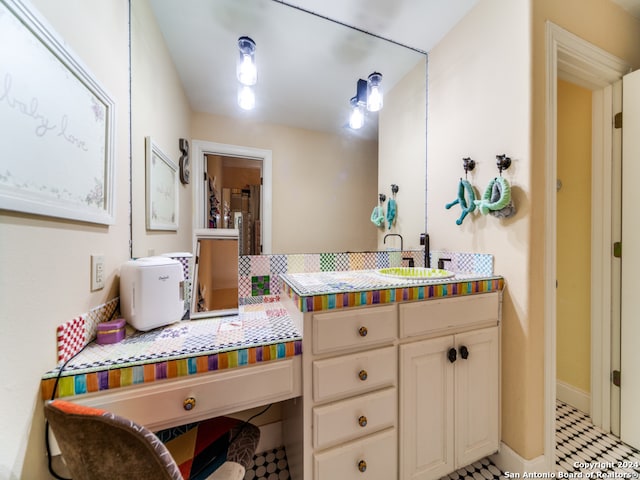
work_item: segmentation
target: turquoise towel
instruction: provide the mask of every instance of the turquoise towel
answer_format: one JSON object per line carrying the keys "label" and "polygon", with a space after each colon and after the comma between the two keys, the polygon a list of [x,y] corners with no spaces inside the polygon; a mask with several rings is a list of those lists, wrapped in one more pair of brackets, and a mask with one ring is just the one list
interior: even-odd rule
{"label": "turquoise towel", "polygon": [[384,222],[384,216],[382,207],[378,206],[376,206],[373,210],[371,216],[371,221],[378,227],[379,227],[383,226]]}
{"label": "turquoise towel", "polygon": [[395,200],[390,198],[388,203],[387,210],[387,217],[388,229],[391,229],[393,223],[396,217],[397,209],[397,205]]}

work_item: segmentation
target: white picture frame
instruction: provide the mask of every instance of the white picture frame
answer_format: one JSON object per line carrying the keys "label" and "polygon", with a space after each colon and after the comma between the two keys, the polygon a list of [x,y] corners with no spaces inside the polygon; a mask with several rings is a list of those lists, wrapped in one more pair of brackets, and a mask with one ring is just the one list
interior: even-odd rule
{"label": "white picture frame", "polygon": [[0,209],[108,225],[115,224],[114,136],[115,128],[115,103],[86,68],[35,10],[20,0],[0,0],[0,44],[12,47],[0,49],[0,124],[3,128],[0,145]]}
{"label": "white picture frame", "polygon": [[152,140],[148,135],[145,139],[146,167],[146,226],[148,230],[178,230],[178,167]]}

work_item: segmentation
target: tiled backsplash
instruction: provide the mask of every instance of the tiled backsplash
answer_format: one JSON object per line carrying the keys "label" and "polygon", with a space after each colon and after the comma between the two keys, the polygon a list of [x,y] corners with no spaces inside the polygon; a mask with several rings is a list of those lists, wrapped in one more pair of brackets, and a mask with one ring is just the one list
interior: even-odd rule
{"label": "tiled backsplash", "polygon": [[[364,270],[408,265],[408,258],[412,258],[416,266],[424,266],[424,251],[417,251],[387,251],[309,254],[281,254],[250,256],[241,256],[239,260],[239,298],[247,300],[259,300],[259,297],[270,295],[280,295],[281,291],[280,275],[288,273],[331,271]],[[451,259],[445,264],[445,268],[460,273],[475,273],[485,275],[493,275],[493,256],[488,254],[479,254],[459,252],[432,251],[430,256],[432,267],[436,267],[438,259]]]}
{"label": "tiled backsplash", "polygon": [[[281,274],[326,271],[367,270],[408,265],[408,258],[412,258],[415,266],[424,266],[424,251],[385,251],[307,254],[277,254],[239,257],[239,296],[240,304],[256,303],[281,294]],[[57,329],[58,361],[60,365],[76,353],[96,336],[97,323],[111,319],[117,312],[119,298],[115,298],[106,303],[61,325]],[[451,259],[445,265],[446,269],[459,273],[475,273],[481,275],[493,275],[493,255],[458,252],[431,251],[430,255],[432,267],[436,267],[438,259]],[[185,277],[189,277],[188,263],[191,259],[182,254],[171,254],[184,256]],[[187,300],[190,292],[186,293]]]}

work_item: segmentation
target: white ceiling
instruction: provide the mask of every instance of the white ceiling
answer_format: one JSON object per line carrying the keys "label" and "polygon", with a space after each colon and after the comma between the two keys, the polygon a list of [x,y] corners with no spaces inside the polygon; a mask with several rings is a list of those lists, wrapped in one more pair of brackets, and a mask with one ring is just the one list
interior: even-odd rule
{"label": "white ceiling", "polygon": [[397,42],[426,52],[430,51],[478,2],[479,0],[318,0],[286,0],[287,3]]}
{"label": "white ceiling", "polygon": [[[384,88],[388,90],[423,58],[425,53],[479,0],[308,0],[295,0],[290,4],[275,0],[150,0],[159,25],[193,110],[296,126],[313,130],[339,132],[366,138],[377,138],[377,120],[373,114],[363,130],[355,132],[346,129],[349,110],[349,99],[354,96],[358,78],[365,78],[374,71],[382,72]],[[247,34],[257,42],[256,55],[259,71],[259,80],[256,89],[256,109],[250,112],[241,111],[236,104],[237,82],[235,78],[235,61],[237,53],[237,37]],[[392,38],[396,44],[344,26],[354,26],[383,38]],[[336,19],[340,24],[327,20]]]}
{"label": "white ceiling", "polygon": [[[300,127],[315,130],[357,134],[345,128],[349,110],[348,99],[354,95],[357,80],[376,70],[383,73],[385,89],[390,89],[424,53],[430,51],[480,0],[190,0],[186,2],[174,0],[150,0],[193,110]],[[236,104],[235,55],[237,38],[242,35],[250,36],[256,41],[260,83],[256,87],[257,107],[251,113],[240,110]],[[640,0],[612,0],[633,15],[640,18]],[[376,119],[374,115],[357,137],[377,138]],[[344,24],[385,39],[392,39],[394,44],[348,28]],[[278,40],[272,37],[272,33],[280,33]],[[341,26],[326,19],[336,20]]]}

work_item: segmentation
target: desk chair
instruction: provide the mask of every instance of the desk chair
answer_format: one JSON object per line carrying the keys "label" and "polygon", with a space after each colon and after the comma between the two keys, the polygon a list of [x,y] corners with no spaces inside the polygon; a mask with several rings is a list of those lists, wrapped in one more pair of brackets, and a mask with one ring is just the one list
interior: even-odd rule
{"label": "desk chair", "polygon": [[73,480],[115,480],[119,479],[154,480],[166,479],[171,480],[242,480],[247,466],[254,456],[260,433],[256,426],[226,416],[203,421],[176,438],[164,444],[156,435],[140,425],[112,413],[62,400],[54,400],[45,403],[45,415],[55,435],[62,454]]}

